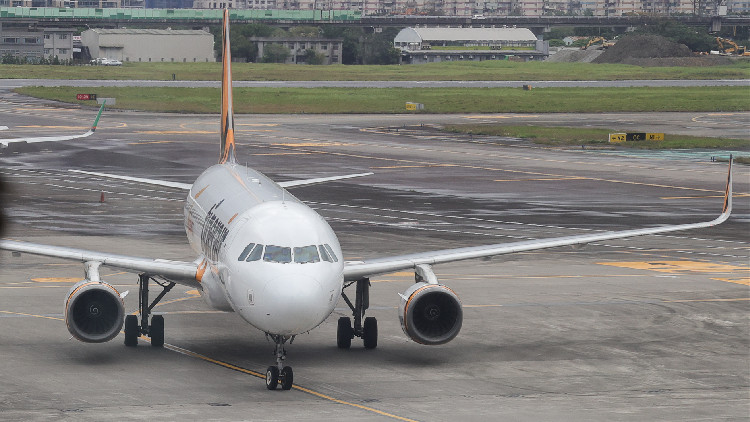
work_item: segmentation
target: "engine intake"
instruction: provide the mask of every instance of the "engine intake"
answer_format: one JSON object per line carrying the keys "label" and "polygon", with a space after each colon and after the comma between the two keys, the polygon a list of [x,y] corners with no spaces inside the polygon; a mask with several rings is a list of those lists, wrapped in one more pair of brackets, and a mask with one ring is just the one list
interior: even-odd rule
{"label": "engine intake", "polygon": [[97,343],[106,342],[117,336],[123,326],[125,314],[123,300],[115,288],[105,282],[84,280],[73,286],[67,297],[65,305],[65,319],[69,332],[77,339],[84,342]]}
{"label": "engine intake", "polygon": [[448,287],[438,284],[430,284],[422,282],[413,285],[403,294],[399,309],[399,317],[402,328],[406,335],[417,343],[428,345],[437,345],[447,343],[457,336],[461,328],[463,315],[460,301],[457,295]]}

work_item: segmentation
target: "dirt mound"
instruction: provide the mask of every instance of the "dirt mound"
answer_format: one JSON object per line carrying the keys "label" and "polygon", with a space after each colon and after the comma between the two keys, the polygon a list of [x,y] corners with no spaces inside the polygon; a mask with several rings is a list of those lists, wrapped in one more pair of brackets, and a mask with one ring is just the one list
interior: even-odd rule
{"label": "dirt mound", "polygon": [[610,47],[593,61],[595,63],[624,63],[629,60],[634,59],[647,59],[673,57],[689,57],[694,55],[687,46],[673,42],[663,37],[656,35],[630,35],[619,39],[614,46]]}
{"label": "dirt mound", "polygon": [[622,63],[644,67],[702,67],[733,64],[734,60],[728,57],[722,56],[707,55],[703,56],[681,57],[653,58],[632,58],[624,60]]}
{"label": "dirt mound", "polygon": [[602,53],[602,51],[593,49],[585,50],[567,48],[559,50],[557,53],[550,55],[546,61],[553,62],[584,62],[586,63],[591,62]]}

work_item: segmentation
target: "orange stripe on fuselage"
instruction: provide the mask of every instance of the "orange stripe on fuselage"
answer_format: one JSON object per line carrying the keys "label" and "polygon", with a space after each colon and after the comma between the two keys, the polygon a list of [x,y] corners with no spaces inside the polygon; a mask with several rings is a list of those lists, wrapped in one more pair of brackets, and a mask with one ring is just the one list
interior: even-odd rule
{"label": "orange stripe on fuselage", "polygon": [[222,40],[223,44],[222,57],[222,69],[221,128],[221,155],[219,163],[234,162],[235,147],[233,109],[232,87],[231,64],[231,53],[229,35],[229,10],[225,9],[224,16]]}

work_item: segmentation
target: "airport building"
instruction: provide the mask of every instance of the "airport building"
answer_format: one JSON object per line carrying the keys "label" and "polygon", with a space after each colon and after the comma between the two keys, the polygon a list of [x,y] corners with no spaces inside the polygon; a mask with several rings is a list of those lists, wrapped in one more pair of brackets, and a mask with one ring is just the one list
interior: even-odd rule
{"label": "airport building", "polygon": [[88,29],[81,34],[81,41],[83,46],[87,47],[92,58],[102,58],[119,60],[123,62],[204,62],[215,61],[214,48],[214,39],[211,33],[201,30],[167,30],[145,29]]}
{"label": "airport building", "polygon": [[264,56],[265,50],[268,45],[275,44],[287,47],[291,51],[285,63],[292,64],[298,64],[303,63],[308,50],[312,50],[316,53],[324,57],[323,64],[342,64],[342,59],[343,39],[313,38],[289,37],[282,38],[266,37],[250,37],[249,40],[257,45],[258,49],[256,62],[260,62]]}
{"label": "airport building", "polygon": [[524,61],[545,59],[549,54],[548,43],[537,39],[531,30],[523,28],[432,28],[410,27],[400,31],[394,39],[394,47],[400,48],[402,63],[416,64],[446,61],[459,61],[514,60]]}
{"label": "airport building", "polygon": [[29,62],[38,62],[43,58],[48,59],[57,58],[64,61],[73,59],[73,29],[53,28],[43,28],[31,29],[27,27],[4,27],[0,24],[0,57],[8,55],[18,58],[24,58]]}

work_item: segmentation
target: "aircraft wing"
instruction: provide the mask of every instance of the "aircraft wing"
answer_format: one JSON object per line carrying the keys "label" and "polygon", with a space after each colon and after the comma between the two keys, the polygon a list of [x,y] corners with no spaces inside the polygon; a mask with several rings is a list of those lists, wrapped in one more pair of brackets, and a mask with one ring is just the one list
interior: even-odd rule
{"label": "aircraft wing", "polygon": [[[115,179],[130,181],[180,189],[187,190],[191,190],[192,184],[188,184],[161,180],[135,177],[79,170],[68,170],[71,172]],[[296,187],[322,183],[333,181],[365,176],[374,174],[370,172],[364,173],[318,178],[298,180],[283,182],[279,182],[278,185],[284,188]]]}
{"label": "aircraft wing", "polygon": [[97,128],[98,122],[103,111],[105,104],[103,103],[100,108],[92,126],[88,131],[82,134],[73,135],[57,136],[33,137],[5,139],[0,139],[0,147],[6,147],[11,143],[16,143],[23,142],[27,143],[50,142],[66,141],[69,140],[83,138],[87,137],[93,134]]}
{"label": "aircraft wing", "polygon": [[142,178],[102,173],[79,170],[70,169],[69,172],[71,172],[109,178],[123,180],[155,185],[174,188],[188,190],[192,189],[192,184],[190,184],[153,179]]}
{"label": "aircraft wing", "polygon": [[367,173],[363,173],[346,175],[338,176],[327,177],[308,179],[289,181],[283,182],[278,182],[278,185],[284,188],[304,186],[328,182],[332,181],[348,179],[357,177],[368,176],[375,173],[369,172]]}
{"label": "aircraft wing", "polygon": [[136,273],[143,273],[153,276],[165,278],[176,283],[198,288],[200,285],[196,278],[199,272],[199,263],[135,257],[72,248],[9,240],[0,240],[0,250],[5,250],[32,254],[76,261],[84,263],[96,263],[113,268]]}
{"label": "aircraft wing", "polygon": [[360,261],[346,262],[344,269],[344,276],[347,281],[354,281],[366,277],[414,268],[418,265],[431,265],[471,259],[488,257],[505,254],[538,250],[562,246],[579,245],[610,240],[708,227],[717,225],[727,220],[731,213],[732,207],[732,175],[731,171],[732,161],[730,156],[729,170],[722,213],[712,221],[675,225],[668,225],[655,227],[553,238],[522,241],[481,246],[441,250]]}

